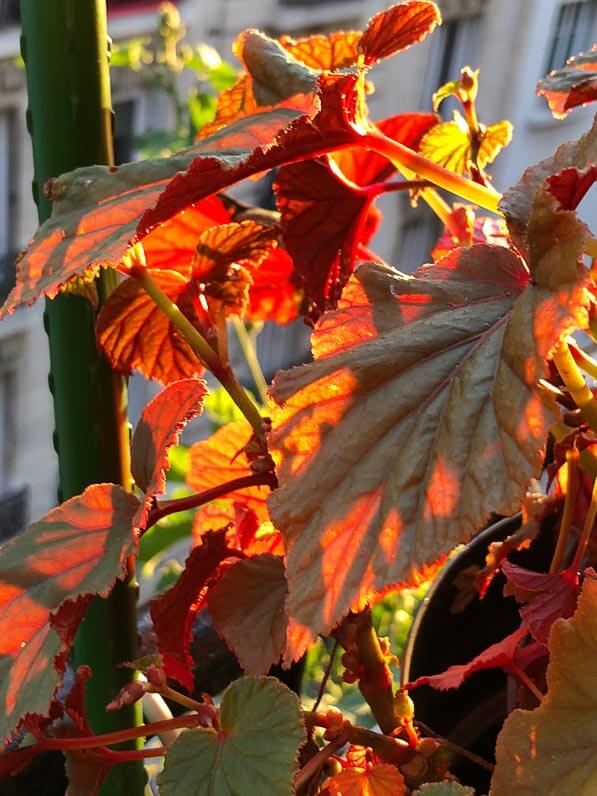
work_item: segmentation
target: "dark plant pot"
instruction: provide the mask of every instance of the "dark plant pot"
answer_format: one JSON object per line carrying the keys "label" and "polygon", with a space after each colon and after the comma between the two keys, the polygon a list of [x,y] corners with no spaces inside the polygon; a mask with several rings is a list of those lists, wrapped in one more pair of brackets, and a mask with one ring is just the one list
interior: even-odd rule
{"label": "dark plant pot", "polygon": [[[410,631],[403,656],[401,671],[402,684],[421,676],[440,673],[452,665],[466,663],[492,644],[496,643],[515,630],[520,624],[518,606],[513,598],[504,598],[502,592],[504,579],[501,573],[496,576],[482,601],[477,595],[460,613],[454,613],[452,607],[460,592],[454,582],[458,575],[473,565],[483,566],[489,543],[504,539],[520,527],[520,515],[496,522],[480,533],[445,567],[420,606]],[[438,691],[427,686],[422,686],[409,692],[414,701],[416,718],[453,742],[493,762],[496,737],[508,712],[507,676],[498,669],[473,674],[458,690]],[[550,517],[543,525],[540,533],[529,549],[510,556],[510,560],[531,569],[546,570],[552,556],[555,519]],[[463,783],[473,787],[480,793],[488,793],[490,776],[488,772],[465,758],[457,756],[450,768]]]}

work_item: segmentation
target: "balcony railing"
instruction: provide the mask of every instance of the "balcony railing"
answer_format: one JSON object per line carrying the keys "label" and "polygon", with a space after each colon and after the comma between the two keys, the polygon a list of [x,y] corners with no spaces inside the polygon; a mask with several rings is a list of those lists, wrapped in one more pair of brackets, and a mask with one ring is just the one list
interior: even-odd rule
{"label": "balcony railing", "polygon": [[2,543],[24,528],[28,522],[29,506],[29,486],[24,486],[17,489],[5,492],[0,495],[0,543]]}
{"label": "balcony railing", "polygon": [[5,27],[20,24],[20,5],[19,0],[0,0],[0,27]]}
{"label": "balcony railing", "polygon": [[15,252],[8,255],[0,256],[0,305],[2,305],[15,284],[16,278],[16,261],[17,253]]}

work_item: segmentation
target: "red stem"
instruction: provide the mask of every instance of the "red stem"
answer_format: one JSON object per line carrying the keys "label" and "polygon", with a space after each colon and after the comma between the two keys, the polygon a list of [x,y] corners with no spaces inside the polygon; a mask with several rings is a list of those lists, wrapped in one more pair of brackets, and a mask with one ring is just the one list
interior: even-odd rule
{"label": "red stem", "polygon": [[147,529],[168,515],[190,509],[196,508],[236,490],[254,486],[266,485],[273,489],[277,487],[277,478],[273,472],[258,473],[238,478],[202,492],[182,498],[157,502],[150,512],[146,528]]}

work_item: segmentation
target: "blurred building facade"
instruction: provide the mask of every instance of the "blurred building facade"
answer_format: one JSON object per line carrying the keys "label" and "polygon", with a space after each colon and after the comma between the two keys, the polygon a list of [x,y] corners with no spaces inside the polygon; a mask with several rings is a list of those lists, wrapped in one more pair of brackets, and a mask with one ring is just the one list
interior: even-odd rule
{"label": "blurred building facade", "polygon": [[[369,100],[373,119],[400,112],[430,109],[432,92],[466,65],[480,68],[479,118],[488,124],[507,117],[515,126],[514,139],[491,170],[495,186],[501,191],[516,180],[525,167],[549,155],[560,142],[580,136],[590,125],[592,108],[574,110],[565,121],[554,121],[543,99],[534,95],[536,81],[552,68],[560,68],[568,56],[591,46],[597,38],[597,0],[438,0],[445,24],[423,43],[379,65],[372,75],[377,90]],[[0,538],[22,524],[27,513],[34,519],[55,503],[57,468],[52,443],[53,418],[47,382],[48,365],[47,344],[42,325],[43,301],[33,308],[19,311],[0,325]],[[14,281],[14,258],[36,228],[36,214],[31,195],[32,168],[30,145],[25,126],[26,96],[24,71],[14,63],[19,47],[18,0],[0,0],[0,303]],[[180,0],[177,5],[186,25],[189,42],[208,41],[227,59],[234,36],[245,27],[257,27],[274,36],[284,33],[297,38],[315,32],[362,28],[370,16],[390,4],[385,0]],[[387,195],[381,205],[386,221],[371,248],[406,272],[427,259],[439,227],[427,212],[414,212],[401,196]],[[113,78],[116,148],[120,162],[135,157],[134,136],[149,127],[169,127],[168,104],[134,73],[116,69]],[[109,0],[109,31],[115,41],[153,33],[158,2]],[[260,344],[272,365],[287,364],[288,352],[305,345],[305,333],[300,330],[294,335],[266,334]],[[597,227],[597,207],[588,219]]]}

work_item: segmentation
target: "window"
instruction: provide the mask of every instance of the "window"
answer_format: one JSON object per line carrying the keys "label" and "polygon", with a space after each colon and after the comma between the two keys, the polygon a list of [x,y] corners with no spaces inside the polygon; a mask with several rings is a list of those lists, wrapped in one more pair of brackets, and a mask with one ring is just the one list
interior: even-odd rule
{"label": "window", "polygon": [[545,75],[553,70],[562,68],[569,57],[590,48],[593,42],[593,34],[597,13],[597,0],[586,0],[582,2],[569,2],[560,6],[550,47],[544,71]]}

